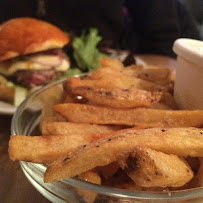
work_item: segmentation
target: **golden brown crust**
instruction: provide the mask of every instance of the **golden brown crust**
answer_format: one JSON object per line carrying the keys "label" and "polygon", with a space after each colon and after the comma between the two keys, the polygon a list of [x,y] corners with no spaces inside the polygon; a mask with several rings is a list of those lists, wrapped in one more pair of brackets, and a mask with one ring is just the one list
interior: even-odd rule
{"label": "golden brown crust", "polygon": [[7,21],[3,23],[0,27],[0,61],[1,61],[18,56],[27,54],[46,50],[56,48],[61,48],[67,44],[69,40],[65,33],[55,26],[46,22],[39,20],[31,18],[16,18]]}

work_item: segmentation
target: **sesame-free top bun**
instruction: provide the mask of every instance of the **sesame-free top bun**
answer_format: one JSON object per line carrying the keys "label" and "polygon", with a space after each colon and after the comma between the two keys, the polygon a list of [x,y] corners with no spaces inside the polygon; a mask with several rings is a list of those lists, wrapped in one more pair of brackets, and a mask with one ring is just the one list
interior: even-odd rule
{"label": "sesame-free top bun", "polygon": [[0,25],[0,61],[6,60],[15,57],[23,55],[28,54],[55,48],[61,48],[66,45],[69,41],[69,39],[65,33],[55,26],[49,23],[39,20],[31,18],[16,18],[7,21]]}

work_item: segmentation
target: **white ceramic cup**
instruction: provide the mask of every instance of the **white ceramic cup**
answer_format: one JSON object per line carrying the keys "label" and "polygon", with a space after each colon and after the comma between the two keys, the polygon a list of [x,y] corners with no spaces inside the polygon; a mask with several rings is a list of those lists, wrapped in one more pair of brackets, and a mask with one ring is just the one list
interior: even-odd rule
{"label": "white ceramic cup", "polygon": [[177,54],[176,77],[175,82],[174,95],[176,102],[180,109],[203,109],[203,41],[194,40],[192,39],[181,38],[176,40],[173,46],[173,51]]}

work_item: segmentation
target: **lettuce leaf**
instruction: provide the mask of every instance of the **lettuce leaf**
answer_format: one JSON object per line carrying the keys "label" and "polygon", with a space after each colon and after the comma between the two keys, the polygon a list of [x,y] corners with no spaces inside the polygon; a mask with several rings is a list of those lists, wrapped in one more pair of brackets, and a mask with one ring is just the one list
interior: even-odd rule
{"label": "lettuce leaf", "polygon": [[99,60],[97,60],[101,57],[105,57],[106,55],[100,52],[97,47],[98,43],[103,39],[99,36],[98,35],[98,30],[94,28],[91,28],[86,36],[84,32],[83,33],[80,37],[76,37],[73,41],[72,48],[73,46],[73,55],[78,67],[83,71],[87,71],[85,70],[91,71],[95,70],[99,65]]}
{"label": "lettuce leaf", "polygon": [[73,76],[81,73],[81,70],[77,68],[70,68],[72,69],[68,69],[64,74],[65,77],[69,76]]}

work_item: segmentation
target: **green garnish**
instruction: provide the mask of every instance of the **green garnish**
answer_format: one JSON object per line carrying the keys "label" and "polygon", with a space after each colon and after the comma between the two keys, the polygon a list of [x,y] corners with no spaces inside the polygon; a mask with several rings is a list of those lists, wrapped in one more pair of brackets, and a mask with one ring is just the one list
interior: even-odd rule
{"label": "green garnish", "polygon": [[72,69],[68,69],[64,74],[64,76],[67,76],[65,77],[69,76],[73,76],[81,73],[81,70],[77,68],[70,68]]}
{"label": "green garnish", "polygon": [[99,65],[99,60],[97,60],[101,57],[105,57],[106,55],[100,52],[97,47],[98,43],[103,39],[99,36],[98,35],[98,30],[94,28],[90,29],[88,34],[86,36],[84,32],[83,33],[80,37],[76,37],[74,40],[72,45],[74,50],[73,55],[78,67],[83,71],[87,70],[88,71],[92,71],[96,69]]}

